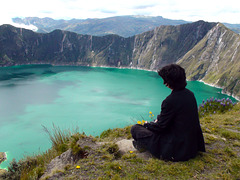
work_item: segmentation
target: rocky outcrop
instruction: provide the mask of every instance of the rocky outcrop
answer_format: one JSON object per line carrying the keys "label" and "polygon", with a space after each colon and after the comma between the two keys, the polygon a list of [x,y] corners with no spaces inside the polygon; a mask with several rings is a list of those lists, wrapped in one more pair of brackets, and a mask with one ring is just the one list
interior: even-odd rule
{"label": "rocky outcrop", "polygon": [[81,148],[87,147],[88,149],[88,151],[84,151],[84,155],[85,153],[84,157],[83,154],[78,154],[74,153],[72,149],[69,149],[65,152],[55,158],[48,164],[46,169],[45,172],[40,179],[42,180],[47,179],[57,179],[59,178],[57,177],[62,175],[62,171],[69,165],[72,165],[76,163],[80,158],[87,157],[87,156],[92,154],[94,150],[96,150],[101,144],[96,143],[93,139],[92,137],[87,137],[82,138],[77,141],[77,146]]}
{"label": "rocky outcrop", "polygon": [[[80,156],[76,156],[71,149],[70,149],[55,158],[48,164],[44,174],[41,176],[40,180],[42,180],[49,179],[47,180],[56,179],[64,179],[61,177],[64,177],[64,172],[67,167],[76,164],[79,159],[81,158]],[[146,160],[153,157],[149,152],[140,152],[135,149],[132,144],[133,139],[119,139],[114,143],[118,146],[117,150],[121,155],[121,156],[125,154],[130,154],[135,153],[138,157]],[[101,152],[100,148],[102,148],[108,144],[112,144],[114,142],[96,142],[90,137],[86,137],[81,139],[76,143],[81,147],[88,147],[86,153],[87,151],[87,155],[85,158],[88,156],[92,156],[97,158],[102,156],[100,152]]]}
{"label": "rocky outcrop", "polygon": [[47,166],[47,169],[44,174],[40,179],[40,180],[47,179],[47,177],[52,177],[54,173],[54,178],[57,178],[57,172],[59,172],[61,173],[68,164],[73,164],[77,160],[73,154],[71,149],[70,149],[68,150],[59,156],[58,156],[51,161]]}

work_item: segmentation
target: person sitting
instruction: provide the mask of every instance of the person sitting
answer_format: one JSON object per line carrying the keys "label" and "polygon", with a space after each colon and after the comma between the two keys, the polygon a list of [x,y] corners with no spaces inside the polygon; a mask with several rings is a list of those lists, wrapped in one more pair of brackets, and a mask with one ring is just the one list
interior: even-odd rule
{"label": "person sitting", "polygon": [[205,152],[205,145],[203,136],[199,120],[197,103],[194,94],[186,88],[186,84],[187,86],[185,70],[181,66],[174,64],[170,64],[158,70],[158,74],[162,77],[165,85],[172,90],[171,94],[163,101],[161,107],[161,111],[156,120],[152,122],[146,122],[142,125],[137,124],[132,126],[131,131],[132,136],[134,140],[133,143],[134,147],[140,150],[144,149],[150,152],[154,156],[161,159],[165,160],[176,161],[186,161],[190,159],[195,157],[199,151]]}

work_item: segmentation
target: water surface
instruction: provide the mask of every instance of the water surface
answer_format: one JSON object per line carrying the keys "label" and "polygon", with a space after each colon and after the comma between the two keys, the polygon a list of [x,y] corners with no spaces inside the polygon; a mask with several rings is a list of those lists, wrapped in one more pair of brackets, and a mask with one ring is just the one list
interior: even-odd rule
{"label": "water surface", "polygon": [[[138,70],[106,68],[80,67],[54,67],[46,65],[33,65],[29,66],[20,66],[0,68],[0,152],[7,152],[9,160],[1,164],[1,168],[6,167],[13,158],[19,159],[26,155],[31,155],[40,151],[44,151],[51,146],[48,137],[44,131],[42,125],[50,129],[53,123],[63,129],[79,127],[80,132],[84,132],[89,135],[99,135],[102,131],[110,128],[121,127],[135,123],[143,117],[148,120],[148,112],[152,111],[155,116],[160,112],[161,101],[172,92],[162,84],[163,82],[156,72]],[[227,96],[220,93],[220,89],[208,86],[200,82],[188,82],[187,88],[193,91],[199,104],[205,99],[212,97],[219,98],[226,98]]]}

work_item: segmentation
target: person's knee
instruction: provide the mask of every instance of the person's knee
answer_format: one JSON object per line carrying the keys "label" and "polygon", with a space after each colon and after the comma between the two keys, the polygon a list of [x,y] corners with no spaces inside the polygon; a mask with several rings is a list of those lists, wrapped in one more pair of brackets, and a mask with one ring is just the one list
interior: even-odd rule
{"label": "person's knee", "polygon": [[133,139],[137,140],[136,139],[136,133],[137,131],[136,130],[138,127],[137,128],[138,124],[136,124],[131,127],[131,132]]}
{"label": "person's knee", "polygon": [[131,134],[135,133],[134,132],[135,126],[137,125],[133,125],[131,128]]}
{"label": "person's knee", "polygon": [[136,124],[132,126],[131,129],[131,134],[135,134],[137,128],[138,130],[139,126],[140,125]]}

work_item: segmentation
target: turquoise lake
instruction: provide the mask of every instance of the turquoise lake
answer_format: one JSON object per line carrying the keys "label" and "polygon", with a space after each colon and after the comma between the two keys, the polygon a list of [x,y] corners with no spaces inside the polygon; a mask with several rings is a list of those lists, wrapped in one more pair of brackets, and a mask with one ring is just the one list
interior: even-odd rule
{"label": "turquoise lake", "polygon": [[[162,84],[163,82],[156,72],[145,71],[141,70],[89,67],[76,67],[37,65],[30,65],[26,66],[20,66],[0,68],[0,152],[7,152],[8,160],[1,164],[0,168],[6,168],[9,162],[14,158],[17,160],[27,155],[37,154],[38,152],[47,150],[51,145],[47,135],[44,131],[43,126],[51,129],[53,123],[62,129],[72,129],[78,126],[80,132],[84,132],[88,135],[99,136],[101,132],[110,128],[122,127],[133,124],[142,119],[141,116],[148,120],[148,114],[151,110],[155,116],[160,113],[161,102],[172,92]],[[221,93],[221,89],[208,86],[200,82],[192,81],[188,83],[187,88],[194,92],[199,106],[202,101],[212,97],[220,99],[229,97],[236,103],[235,99]]]}

